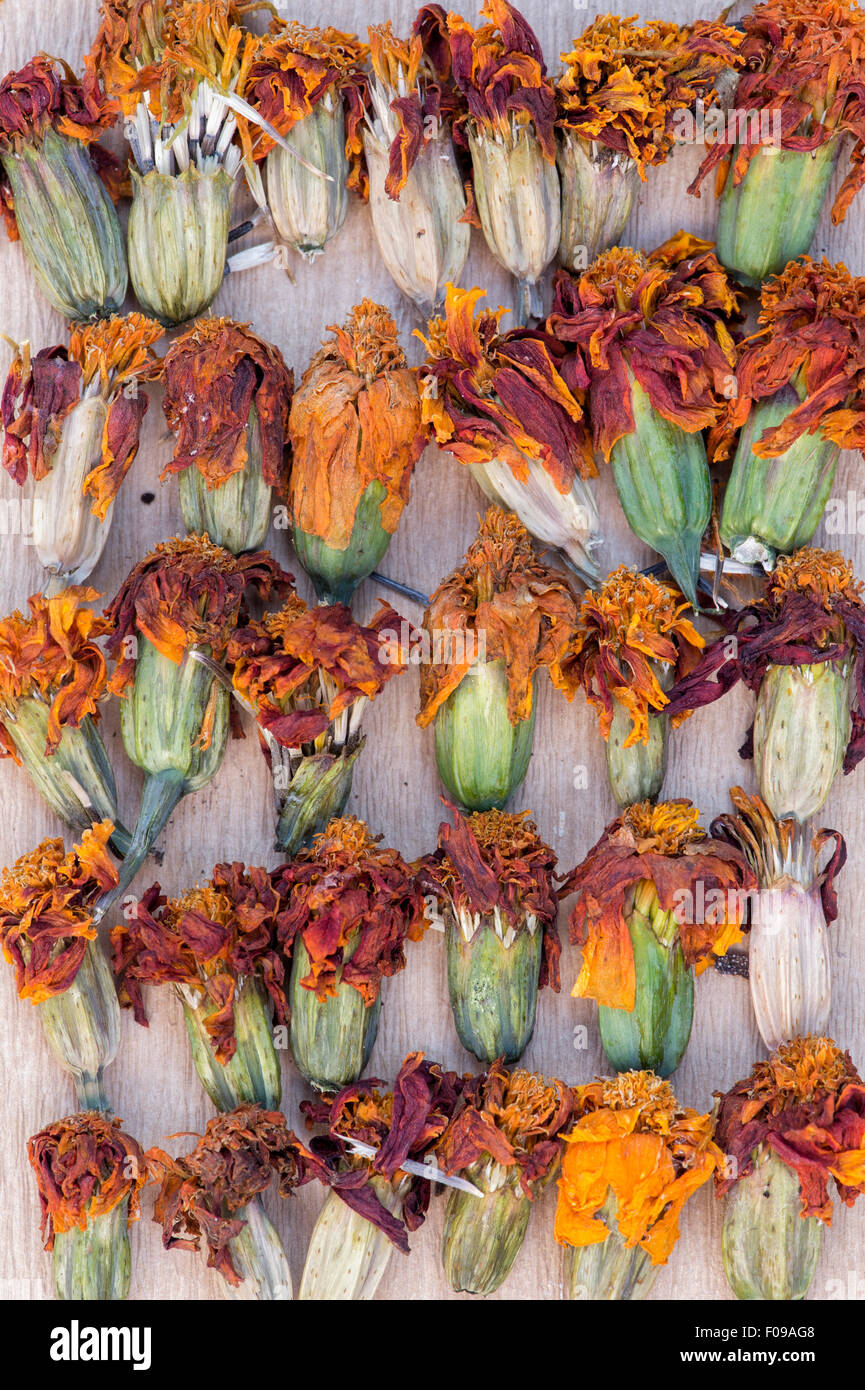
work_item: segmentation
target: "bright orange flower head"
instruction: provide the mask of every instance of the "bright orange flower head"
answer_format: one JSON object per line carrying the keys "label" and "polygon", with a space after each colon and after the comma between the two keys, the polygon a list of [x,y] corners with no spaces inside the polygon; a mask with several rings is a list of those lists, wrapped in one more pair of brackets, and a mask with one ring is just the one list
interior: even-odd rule
{"label": "bright orange flower head", "polygon": [[105,848],[114,828],[107,820],[84,832],[80,844],[66,853],[62,839],[47,840],[3,871],[0,880],[0,942],[6,960],[15,967],[18,996],[37,1004],[70,988],[82,963],[88,942],[97,938],[96,903],[102,895],[117,885],[118,874]]}
{"label": "bright orange flower head", "polygon": [[48,1125],[28,1141],[28,1157],[36,1178],[42,1214],[41,1228],[46,1250],[53,1250],[55,1236],[78,1228],[85,1231],[89,1221],[112,1211],[123,1201],[128,1201],[127,1225],[139,1217],[139,1192],[148,1177],[145,1156],[138,1142],[120,1129],[121,1121],[105,1117],[95,1112],[82,1112]]}
{"label": "bright orange flower head", "polygon": [[[493,506],[487,512],[464,561],[433,593],[422,624],[432,643],[431,659],[421,667],[421,709],[416,722],[427,728],[439,708],[464,679],[476,659],[505,661],[508,684],[508,717],[514,725],[530,716],[533,700],[533,676],[545,667],[557,688],[566,688],[562,665],[575,630],[577,607],[575,596],[562,573],[544,564],[536,555],[527,531],[515,515]],[[448,637],[441,650],[441,633]]]}
{"label": "bright orange flower head", "polygon": [[[598,1080],[575,1090],[575,1121],[565,1136],[555,1227],[556,1240],[578,1248],[606,1241],[614,1221],[628,1249],[640,1245],[655,1265],[665,1264],[679,1236],[679,1219],[686,1200],[715,1173],[724,1156],[713,1140],[712,1117],[680,1105],[669,1084],[650,1072],[631,1071],[610,1081]],[[599,1215],[611,1197],[615,1202],[615,1213]]]}

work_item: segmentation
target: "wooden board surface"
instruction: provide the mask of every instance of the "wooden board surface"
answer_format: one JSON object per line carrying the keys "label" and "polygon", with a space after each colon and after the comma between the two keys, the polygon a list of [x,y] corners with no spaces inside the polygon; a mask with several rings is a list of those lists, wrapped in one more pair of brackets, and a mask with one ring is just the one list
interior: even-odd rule
{"label": "wooden board surface", "polygon": [[[51,1299],[50,1260],[40,1249],[37,1195],[24,1151],[28,1135],[74,1108],[71,1086],[48,1053],[34,1008],[17,1001],[10,968],[0,968],[0,1074],[4,1078],[0,1154],[4,1199],[0,1207],[0,1297]],[[246,320],[281,348],[298,379],[329,325],[340,322],[359,299],[372,296],[396,313],[412,362],[421,358],[412,318],[377,255],[367,209],[354,201],[340,235],[313,265],[293,264],[293,280],[272,265],[226,279],[213,311]],[[441,810],[431,734],[416,728],[417,671],[391,683],[366,716],[367,745],[358,763],[350,808],[410,858],[433,847]],[[582,698],[569,705],[542,681],[533,758],[516,807],[529,807],[565,869],[577,863],[615,813],[595,720]],[[171,895],[205,879],[219,860],[274,863],[270,780],[254,736],[231,745],[218,777],[177,809],[165,836],[161,883]],[[107,1085],[126,1128],[147,1147],[178,1131],[201,1130],[211,1111],[188,1056],[179,1005],[166,989],[148,991],[149,1030],[124,1013],[122,1044]],[[430,447],[417,466],[410,503],[382,568],[427,593],[459,562],[475,531],[483,499],[465,471],[448,456]],[[408,968],[386,985],[381,1027],[370,1067],[390,1078],[408,1050],[416,1048],[460,1071],[475,1064],[457,1041],[448,1007],[443,936],[433,932],[409,951]],[[831,934],[835,983],[830,1030],[865,1065],[862,983],[865,947],[859,916],[865,873],[865,770],[836,784],[822,819],[846,834],[851,857],[840,881],[840,917]],[[683,1102],[706,1109],[715,1089],[728,1089],[763,1054],[745,982],[708,973],[699,980],[692,1042],[673,1083]],[[182,530],[175,480],[158,481],[172,449],[155,389],[137,461],[120,494],[107,547],[92,582],[109,598],[132,565],[158,541]],[[666,795],[692,797],[707,819],[728,808],[728,786],[754,787],[752,770],[735,753],[749,720],[751,698],[739,691],[692,719],[672,738]],[[564,945],[562,995],[542,994],[526,1065],[577,1083],[604,1070],[593,1003],[570,998],[579,953]],[[0,7],[0,74],[22,65],[41,47],[77,64],[96,27],[97,0],[4,0]],[[650,249],[680,227],[711,237],[716,207],[708,191],[699,202],[685,193],[701,149],[681,146],[641,190],[624,240]],[[652,1295],[656,1300],[730,1298],[720,1260],[721,1206],[706,1187],[686,1207],[682,1236]],[[147,1195],[142,1219],[133,1230],[132,1298],[221,1299],[227,1289],[195,1254],[163,1251]],[[0,241],[0,331],[37,349],[65,340],[63,322],[41,298],[20,248]],[[497,1298],[559,1298],[565,1262],[551,1235],[556,1193],[549,1190],[534,1212],[522,1253]],[[19,769],[7,760],[1,766],[0,864],[7,864],[61,828]],[[863,1274],[865,1203],[851,1213],[836,1204],[836,1224],[825,1238],[811,1298],[848,1297]],[[435,1201],[426,1225],[412,1239],[411,1265],[395,1253],[378,1297],[451,1298],[439,1264],[443,1201]],[[405,0],[334,0],[323,10],[312,0],[279,5],[281,14],[356,32],[389,16],[397,33],[408,32],[416,7]],[[560,0],[524,0],[552,70],[568,44],[594,17],[595,8]],[[0,537],[0,613],[19,607],[42,585],[37,557],[19,536]],[[316,1183],[286,1202],[268,1199],[298,1282],[309,1235],[325,1194]],[[649,563],[649,552],[629,533],[608,477],[597,486],[605,542],[600,564]],[[813,250],[865,273],[862,196],[839,229],[824,215]],[[475,231],[463,283],[485,286],[493,306],[511,302],[508,281]],[[134,815],[141,778],[124,758],[115,707],[102,720],[126,821]],[[649,0],[644,17],[712,17],[714,4]],[[283,1109],[300,1133],[303,1083],[285,1057]],[[837,475],[836,498],[859,486],[860,461],[846,454]],[[858,534],[829,537],[865,571],[865,539]],[[308,588],[283,532],[272,531],[268,544]],[[362,619],[376,608],[376,586],[365,584],[355,607]],[[4,378],[12,353],[0,340],[0,372]],[[14,498],[15,486],[2,474],[0,497]],[[585,1025],[589,1046],[576,1048],[578,1024]],[[135,887],[146,888],[154,873],[146,867]],[[405,615],[416,622],[421,612],[406,603]]]}

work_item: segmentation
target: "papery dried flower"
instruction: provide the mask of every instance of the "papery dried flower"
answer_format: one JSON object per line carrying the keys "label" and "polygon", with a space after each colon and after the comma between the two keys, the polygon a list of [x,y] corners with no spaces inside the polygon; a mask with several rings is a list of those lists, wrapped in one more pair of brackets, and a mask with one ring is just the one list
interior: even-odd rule
{"label": "papery dried flower", "polygon": [[311,1178],[309,1153],[288,1127],[283,1114],[254,1105],[244,1105],[210,1120],[191,1153],[175,1158],[155,1147],[145,1154],[150,1175],[162,1184],[154,1208],[154,1220],[162,1226],[165,1249],[207,1250],[207,1261],[233,1288],[247,1282],[257,1298],[284,1302],[292,1297],[290,1269],[277,1233],[259,1201],[276,1176],[279,1193],[284,1197]]}
{"label": "papery dried flower", "polygon": [[0,81],[0,206],[10,240],[19,238],[41,289],[53,306],[70,319],[118,312],[126,295],[127,271],[123,238],[113,202],[120,196],[123,174],[115,157],[95,142],[116,117],[117,109],[90,70],[80,82],[66,63],[42,54]]}
{"label": "papery dried flower", "polygon": [[152,346],[163,334],[161,326],[137,312],[75,327],[71,329],[69,345],[42,349],[31,359],[29,343],[18,347],[5,383],[0,411],[4,430],[3,467],[21,488],[32,479],[33,541],[40,560],[52,576],[69,576],[76,582],[87,578],[100,558],[107,539],[111,505],[137,453],[140,428],[149,403],[140,386],[159,377],[161,366]]}
{"label": "papery dried flower", "polygon": [[510,815],[493,809],[463,817],[456,807],[450,807],[455,825],[440,824],[437,851],[418,862],[421,887],[435,895],[446,938],[449,994],[455,1023],[462,1044],[483,1062],[517,1061],[532,1037],[538,990],[548,985],[557,993],[560,987],[559,960],[561,947],[557,926],[558,900],[553,886],[557,857],[540,837],[528,811]]}
{"label": "papery dried flower", "polygon": [[574,1122],[565,1135],[555,1228],[556,1240],[573,1248],[569,1283],[574,1297],[618,1299],[643,1298],[651,1286],[656,1268],[666,1263],[679,1236],[679,1218],[687,1200],[721,1167],[723,1155],[713,1140],[712,1117],[679,1104],[669,1084],[648,1071],[630,1071],[609,1080],[597,1080],[574,1090]]}
{"label": "papery dried flower", "polygon": [[[405,1160],[426,1164],[458,1105],[462,1080],[414,1051],[403,1061],[390,1091],[380,1092],[383,1083],[374,1077],[348,1086],[330,1100],[300,1102],[309,1126],[326,1126],[326,1133],[312,1140],[310,1147],[321,1167],[317,1175],[332,1188],[319,1217],[308,1250],[299,1296],[300,1300],[372,1298],[388,1264],[392,1247],[408,1254],[408,1234],[419,1228],[425,1218],[432,1190],[429,1180],[401,1169]],[[376,1150],[372,1156],[358,1154],[352,1146],[355,1140]]]}
{"label": "papery dried flower", "polygon": [[424,447],[416,370],[408,367],[391,314],[382,306],[365,299],[354,308],[345,324],[328,329],[333,335],[313,357],[293,398],[289,429],[293,458],[289,490],[289,506],[298,556],[316,586],[318,596],[328,602],[349,602],[357,584],[373,570],[386,551],[408,499],[411,473]]}
{"label": "papery dried flower", "polygon": [[597,474],[583,409],[587,379],[565,381],[561,373],[564,353],[548,334],[525,329],[499,330],[503,311],[474,310],[484,291],[448,287],[444,317],[431,320],[424,342],[428,358],[420,370],[423,419],[435,443],[468,467],[489,499],[513,511],[536,538],[561,549],[577,572],[589,579],[599,576],[590,552],[596,544],[597,508],[585,480]]}

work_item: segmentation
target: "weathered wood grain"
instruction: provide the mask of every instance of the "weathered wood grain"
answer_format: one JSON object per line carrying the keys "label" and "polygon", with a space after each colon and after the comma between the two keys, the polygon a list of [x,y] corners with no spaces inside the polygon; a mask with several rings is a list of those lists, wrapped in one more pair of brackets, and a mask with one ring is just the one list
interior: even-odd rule
{"label": "weathered wood grain", "polygon": [[[16,999],[10,969],[0,968],[0,1069],[4,1094],[0,1149],[5,1198],[0,1208],[0,1296],[50,1299],[50,1260],[40,1251],[37,1196],[24,1153],[27,1136],[73,1108],[71,1088],[48,1054],[34,1010]],[[294,264],[293,279],[271,266],[227,279],[213,310],[247,320],[281,347],[298,378],[329,324],[340,322],[358,299],[372,296],[395,311],[408,345],[414,323],[377,257],[367,210],[355,203],[340,236],[314,265]],[[417,672],[393,682],[366,718],[367,743],[356,772],[352,809],[410,857],[432,848],[441,811],[431,736],[416,729]],[[530,808],[565,868],[577,863],[615,813],[594,718],[581,699],[569,706],[545,683],[541,688],[534,757],[518,804]],[[272,863],[273,823],[268,776],[254,737],[232,745],[215,782],[179,807],[163,840],[162,886],[173,893],[205,878],[220,859]],[[179,1008],[166,991],[149,991],[150,1029],[125,1016],[121,1051],[108,1079],[118,1115],[145,1146],[203,1126],[210,1111],[189,1059]],[[384,564],[385,571],[428,592],[458,562],[471,539],[484,501],[464,471],[447,456],[429,448],[418,468],[409,506]],[[378,1075],[391,1076],[406,1052],[416,1047],[460,1070],[474,1064],[457,1042],[447,1000],[443,938],[434,933],[409,951],[409,968],[387,986],[381,1029],[371,1066]],[[824,816],[847,835],[851,858],[840,880],[840,918],[831,933],[835,987],[830,1031],[865,1063],[862,984],[865,946],[860,917],[865,870],[864,771],[838,782]],[[744,981],[709,975],[698,981],[694,1037],[674,1084],[684,1102],[701,1107],[747,1072],[761,1049]],[[170,450],[155,390],[138,460],[117,501],[113,529],[94,583],[109,597],[133,563],[157,541],[182,529],[175,481],[157,481]],[[666,792],[693,798],[708,818],[728,808],[727,788],[736,782],[753,789],[752,771],[735,753],[749,719],[750,699],[738,692],[688,722],[673,738]],[[564,947],[562,995],[543,994],[527,1065],[578,1083],[603,1070],[594,1005],[568,997],[579,964],[575,950]],[[96,28],[97,0],[5,0],[0,9],[0,73],[21,65],[42,47],[76,64]],[[720,1263],[720,1206],[706,1188],[686,1208],[681,1240],[652,1292],[656,1299],[730,1297]],[[700,202],[685,195],[700,150],[683,147],[643,186],[625,239],[650,248],[681,226],[711,236],[715,206],[708,192]],[[221,1299],[226,1288],[193,1254],[163,1252],[146,1197],[144,1218],[133,1231],[133,1296],[146,1299]],[[0,331],[37,349],[64,340],[64,323],[41,299],[20,249],[3,241],[0,247]],[[563,1259],[552,1238],[553,1191],[537,1204],[522,1255],[498,1298],[556,1298],[562,1295]],[[18,768],[6,761],[1,767],[0,862],[6,865],[59,827]],[[862,1275],[865,1210],[841,1210],[826,1237],[811,1297],[839,1297]],[[438,1261],[443,1205],[437,1201],[425,1226],[414,1238],[410,1269],[395,1254],[379,1297],[403,1296],[449,1298]],[[396,32],[407,32],[416,8],[406,0],[335,0],[323,10],[311,0],[278,6],[307,23],[328,22],[350,31],[391,16]],[[595,8],[559,0],[524,0],[551,64],[593,16]],[[15,535],[0,538],[0,611],[21,607],[42,582],[35,554]],[[297,1279],[323,1192],[313,1185],[288,1202],[270,1201]],[[606,539],[601,563],[646,562],[648,554],[627,530],[608,477],[597,486]],[[865,272],[861,197],[841,228],[822,222],[815,250]],[[510,286],[475,231],[464,282],[485,285],[493,305],[509,303]],[[117,771],[122,811],[132,818],[141,779],[124,759],[115,710],[107,710],[103,725]],[[713,3],[649,0],[643,14],[683,19],[716,11]],[[284,1109],[298,1130],[303,1086],[286,1057]],[[860,487],[860,461],[848,455],[839,472],[835,495]],[[833,538],[865,572],[865,539],[850,534]],[[269,544],[278,558],[300,573],[283,532],[272,532]],[[358,598],[361,617],[375,607],[376,589],[368,583]],[[576,1024],[587,1025],[588,1048],[574,1048]],[[0,373],[5,376],[11,351],[0,341]],[[15,495],[4,473],[0,497]]]}

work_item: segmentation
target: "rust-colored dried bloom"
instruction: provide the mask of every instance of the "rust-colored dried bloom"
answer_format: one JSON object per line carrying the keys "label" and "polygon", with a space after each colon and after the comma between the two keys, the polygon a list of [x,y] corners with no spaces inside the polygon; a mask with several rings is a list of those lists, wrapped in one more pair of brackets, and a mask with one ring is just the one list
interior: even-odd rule
{"label": "rust-colored dried bloom", "polygon": [[114,829],[110,821],[103,821],[82,834],[81,843],[66,853],[62,839],[48,839],[18,860],[12,868],[4,868],[0,880],[0,942],[6,960],[15,967],[18,996],[36,1005],[68,989],[82,964],[89,941],[97,937],[96,905],[103,894],[115,887],[119,878],[105,847]]}
{"label": "rust-colored dried bloom", "polygon": [[139,1217],[139,1191],[146,1181],[145,1155],[136,1140],[121,1130],[119,1118],[110,1119],[88,1110],[48,1125],[28,1141],[28,1157],[36,1178],[41,1208],[41,1229],[46,1251],[53,1249],[55,1235],[78,1229],[85,1230],[90,1220],[107,1214],[128,1198],[127,1225]]}
{"label": "rust-colored dried bloom", "polygon": [[736,373],[738,395],[732,399],[716,433],[715,455],[723,459],[735,445],[735,432],[746,422],[753,403],[771,397],[788,385],[796,386],[801,401],[778,426],[765,430],[753,447],[758,457],[776,457],[791,447],[802,435],[816,433],[846,449],[865,449],[865,276],[852,276],[843,263],[817,262],[806,256],[789,264],[781,274],[765,280],[761,289],[760,328],[740,345],[740,358]]}
{"label": "rust-colored dried bloom", "polygon": [[[753,113],[756,120],[761,112],[780,113],[781,150],[811,153],[837,136],[849,133],[854,142],[850,155],[850,169],[836,197],[832,212],[833,223],[840,223],[865,178],[865,12],[852,0],[808,0],[767,0],[737,22],[745,34],[738,50],[744,65],[731,105],[737,110]],[[708,152],[689,191],[697,194],[707,175],[716,168],[718,194],[731,174],[736,186],[740,183],[761,146],[741,141],[730,169],[735,138],[720,139]]]}
{"label": "rust-colored dried bloom", "polygon": [[513,128],[533,124],[545,158],[552,163],[555,158],[555,92],[536,36],[522,15],[505,0],[485,0],[480,13],[491,22],[476,29],[460,16],[452,13],[448,17],[448,33],[454,81],[462,94],[468,110],[466,120],[495,139],[509,137]]}
{"label": "rust-colored dried bloom", "polygon": [[289,495],[293,524],[307,534],[319,537],[334,550],[344,550],[349,546],[359,503],[369,484],[377,481],[385,491],[379,506],[381,527],[392,535],[408,500],[411,472],[424,447],[417,377],[399,344],[395,322],[385,307],[366,299],[354,307],[344,326],[328,326],[334,340],[326,342],[313,358],[293,399],[289,427],[293,456]]}
{"label": "rust-colored dried bloom", "polygon": [[522,1068],[509,1070],[499,1060],[479,1076],[463,1077],[463,1103],[436,1148],[436,1156],[445,1173],[457,1173],[483,1160],[514,1169],[524,1194],[531,1199],[552,1172],[561,1152],[562,1132],[572,1113],[574,1097],[570,1088],[558,1080],[551,1080]]}
{"label": "rust-colored dried bloom", "polygon": [[647,166],[664,163],[676,141],[676,112],[691,111],[699,100],[708,108],[716,100],[715,83],[722,70],[742,64],[736,52],[742,36],[736,28],[702,20],[683,27],[658,19],[641,26],[612,14],[598,15],[561,57],[565,68],[556,85],[560,124],[588,142],[596,141],[634,160],[644,180]]}
{"label": "rust-colored dried bloom", "polygon": [[102,430],[100,459],[84,478],[82,493],[92,499],[91,512],[103,520],[137,453],[141,423],[148,407],[147,395],[138,389],[142,383],[158,379],[162,366],[152,348],[164,331],[161,325],[137,312],[72,327],[68,349],[60,346],[40,350],[32,360],[28,343],[18,347],[4,386],[1,411],[4,431],[3,466],[16,483],[23,486],[29,475],[37,482],[50,473],[61,438],[64,420],[79,403],[99,395],[107,407]]}
{"label": "rust-colored dried bloom", "polygon": [[503,920],[504,935],[541,927],[543,934],[543,956],[540,969],[539,989],[548,984],[557,992],[560,986],[559,961],[561,946],[557,925],[558,899],[553,886],[557,858],[540,837],[528,811],[509,813],[494,809],[464,816],[456,806],[449,806],[455,821],[453,828],[445,821],[439,827],[437,851],[418,862],[422,886],[446,900],[454,915],[495,914]]}
{"label": "rust-colored dried bloom", "polygon": [[636,430],[632,404],[631,378],[635,379],[659,414],[691,434],[714,425],[725,408],[737,354],[729,326],[738,313],[739,296],[708,243],[681,231],[650,253],[619,247],[603,252],[579,278],[562,271],[556,277],[553,309],[547,321],[547,331],[569,351],[560,369],[567,386],[590,387],[594,447],[608,460],[615,442]]}
{"label": "rust-colored dried bloom", "polygon": [[[649,801],[633,805],[609,825],[582,862],[566,879],[562,891],[578,894],[570,918],[570,940],[583,948],[582,968],[572,994],[596,998],[599,1005],[632,1011],[635,1005],[636,975],[633,946],[627,920],[635,887],[644,880],[653,883],[662,912],[674,913],[685,964],[702,971],[741,937],[741,925],[747,909],[747,894],[757,886],[756,876],[739,849],[709,836],[699,825],[699,811],[685,799],[652,805]],[[699,914],[681,910],[684,893],[693,896],[696,883],[703,884],[705,910],[700,921],[689,920]]]}
{"label": "rust-colored dried bloom", "polygon": [[[421,709],[416,721],[422,727],[428,726],[451,693],[457,688],[477,658],[505,661],[508,685],[508,717],[513,725],[528,718],[532,709],[534,674],[546,667],[556,688],[566,689],[562,666],[576,626],[577,602],[563,574],[545,565],[536,555],[527,531],[514,515],[493,506],[487,512],[463,563],[433,593],[422,624],[432,641],[431,659],[421,667]],[[441,650],[441,635],[446,634],[445,650]]]}
{"label": "rust-colored dried bloom", "polygon": [[563,669],[572,694],[581,685],[589,702],[597,712],[603,737],[609,739],[615,700],[625,707],[631,716],[632,729],[623,746],[630,747],[639,742],[649,743],[649,712],[662,713],[669,699],[660,680],[667,669],[679,679],[692,669],[706,643],[686,615],[691,605],[671,586],[623,566],[612,572],[600,587],[584,594],[573,644]]}
{"label": "rust-colored dried bloom", "polygon": [[[367,190],[367,179],[363,156],[361,126],[367,102],[367,80],[363,65],[369,50],[357,35],[344,33],[330,26],[322,28],[305,26],[297,21],[285,22],[276,17],[271,23],[270,32],[261,41],[244,77],[245,84],[241,94],[280,135],[287,136],[295,125],[307,117],[321,101],[342,102],[345,114],[345,153],[349,166],[347,186],[365,198]],[[255,160],[262,160],[274,147],[274,141],[265,130],[254,131],[253,152]]]}
{"label": "rust-colored dried bloom", "polygon": [[250,413],[254,409],[261,440],[261,465],[266,484],[284,491],[288,476],[287,442],[289,413],[294,383],[292,374],[278,349],[252,332],[249,326],[227,318],[202,318],[173,340],[164,360],[165,397],[162,405],[169,428],[178,436],[173,460],[163,469],[162,477],[195,466],[212,489],[243,469],[248,460],[247,435]]}
{"label": "rust-colored dried bloom", "polygon": [[121,694],[134,675],[135,657],[129,653],[128,637],[145,636],[161,654],[179,665],[190,647],[200,644],[209,646],[217,660],[223,656],[240,614],[245,590],[251,585],[265,598],[291,580],[266,551],[237,557],[210,542],[207,536],[190,536],[162,542],[130,572],[106,613],[112,629],[107,648],[119,660],[110,685],[113,692]]}
{"label": "rust-colored dried bloom", "polygon": [[420,941],[424,928],[424,901],[415,875],[396,849],[377,848],[378,840],[355,816],[334,819],[294,860],[273,871],[275,888],[287,903],[278,916],[278,937],[287,955],[296,939],[301,939],[310,960],[310,973],[299,982],[305,988],[314,991],[320,1000],[336,995],[339,984],[352,985],[369,1006],[378,998],[382,978],[394,975],[405,967],[405,940]]}
{"label": "rust-colored dried bloom", "polygon": [[345,605],[320,605],[310,609],[294,592],[281,609],[235,632],[228,646],[227,661],[232,666],[235,689],[253,706],[260,729],[287,749],[318,741],[335,720],[358,702],[375,699],[389,680],[406,669],[406,655],[399,641],[402,618],[384,601],[368,626],[358,625]]}
{"label": "rust-colored dried bloom", "polygon": [[100,597],[94,589],[71,585],[50,599],[39,593],[28,598],[29,617],[17,610],[0,621],[0,757],[10,756],[20,762],[15,744],[3,720],[4,714],[12,719],[18,702],[34,696],[50,704],[45,752],[48,757],[56,750],[64,727],[78,727],[86,716],[99,720],[99,703],[107,687],[106,660],[97,642],[108,630],[108,624],[86,605]]}
{"label": "rust-colored dried bloom", "polygon": [[734,1162],[716,1173],[716,1192],[720,1197],[753,1170],[754,1151],[764,1144],[798,1176],[802,1202],[801,1215],[831,1224],[832,1212],[829,1181],[832,1177],[842,1202],[851,1207],[865,1188],[865,1087],[847,1052],[843,1052],[827,1037],[799,1037],[780,1046],[769,1061],[757,1061],[750,1075],[720,1096],[716,1135],[719,1145]]}
{"label": "rust-colored dried bloom", "polygon": [[[462,1087],[461,1078],[424,1059],[423,1052],[413,1052],[404,1059],[390,1092],[380,1092],[378,1078],[365,1079],[346,1087],[331,1099],[300,1102],[309,1126],[326,1126],[327,1133],[311,1140],[310,1148],[322,1167],[317,1175],[335,1190],[346,1205],[381,1229],[400,1251],[409,1252],[407,1233],[418,1229],[426,1215],[432,1190],[428,1179],[401,1171],[403,1161],[424,1162],[435,1148],[456,1109]],[[376,1194],[375,1177],[399,1183],[403,1190],[400,1217],[386,1208]],[[369,1144],[377,1151],[373,1158],[355,1154],[348,1140]]]}
{"label": "rust-colored dried bloom", "polygon": [[464,464],[480,464],[495,460],[507,465],[520,482],[528,482],[530,459],[543,467],[560,493],[567,494],[576,476],[587,478],[597,474],[583,408],[587,379],[566,381],[561,373],[564,351],[548,333],[520,328],[500,332],[500,321],[505,310],[474,309],[485,292],[477,288],[467,290],[448,285],[444,317],[430,320],[426,337],[419,333],[428,353],[421,370],[423,421],[435,443]]}
{"label": "rust-colored dried bloom", "polygon": [[596,1080],[575,1090],[575,1121],[566,1134],[554,1232],[558,1241],[578,1248],[606,1241],[611,1229],[597,1216],[611,1194],[617,1201],[617,1226],[627,1249],[639,1245],[656,1265],[665,1264],[679,1236],[679,1216],[687,1200],[719,1169],[724,1155],[713,1141],[713,1117],[680,1105],[668,1083],[647,1070],[620,1073],[614,1080]]}
{"label": "rust-colored dried bloom", "polygon": [[185,997],[202,998],[209,1008],[204,1024],[218,1061],[224,1065],[236,1054],[234,1005],[239,982],[251,977],[260,978],[272,1001],[278,1023],[286,1022],[285,965],[276,943],[276,921],[281,902],[267,870],[237,863],[216,865],[210,882],[171,901],[161,894],[159,883],[149,888],[138,902],[132,919],[112,929],[113,962],[121,1005],[132,1007],[137,1023],[148,1026],[141,989],[143,984],[174,984]]}
{"label": "rust-colored dried bloom", "polygon": [[280,1195],[285,1197],[313,1176],[308,1151],[287,1126],[284,1115],[249,1103],[210,1120],[192,1152],[174,1159],[158,1148],[149,1149],[145,1157],[151,1178],[161,1183],[154,1207],[154,1220],[163,1227],[163,1247],[198,1251],[206,1244],[208,1267],[215,1269],[234,1287],[243,1281],[233,1262],[230,1243],[244,1228],[243,1208],[269,1187],[275,1174]]}

